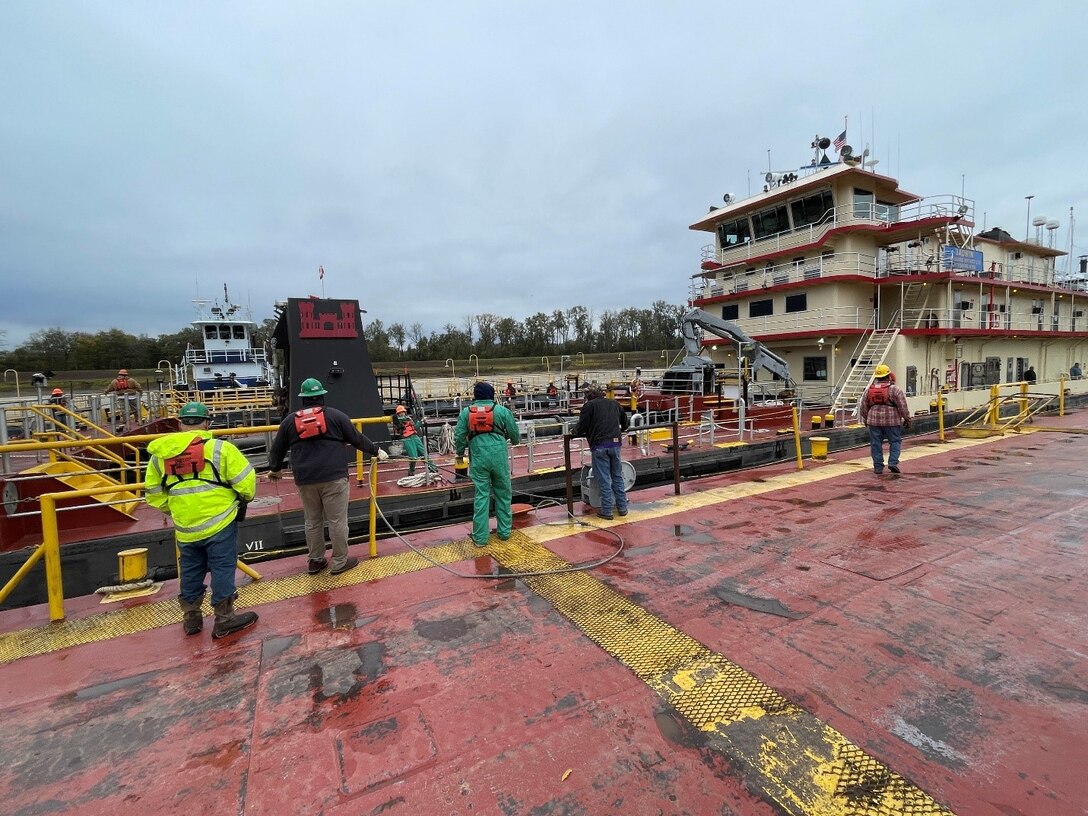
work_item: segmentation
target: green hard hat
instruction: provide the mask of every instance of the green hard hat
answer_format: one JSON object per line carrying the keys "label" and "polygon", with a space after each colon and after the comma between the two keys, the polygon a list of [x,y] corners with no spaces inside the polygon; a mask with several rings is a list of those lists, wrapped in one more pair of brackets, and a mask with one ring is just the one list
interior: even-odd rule
{"label": "green hard hat", "polygon": [[207,419],[209,414],[207,406],[203,403],[194,401],[185,404],[179,411],[179,418],[194,418]]}
{"label": "green hard hat", "polygon": [[323,395],[328,392],[316,378],[308,378],[301,384],[300,397],[314,397]]}

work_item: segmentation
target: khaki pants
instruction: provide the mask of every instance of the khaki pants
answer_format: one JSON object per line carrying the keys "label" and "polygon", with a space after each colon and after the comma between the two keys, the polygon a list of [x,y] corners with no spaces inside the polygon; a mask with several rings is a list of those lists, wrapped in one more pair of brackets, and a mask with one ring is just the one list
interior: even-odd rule
{"label": "khaki pants", "polygon": [[335,570],[342,568],[348,556],[348,515],[349,484],[346,476],[340,480],[315,484],[298,486],[305,516],[305,535],[310,560],[321,560],[325,554],[324,522],[327,518],[332,549],[330,569]]}

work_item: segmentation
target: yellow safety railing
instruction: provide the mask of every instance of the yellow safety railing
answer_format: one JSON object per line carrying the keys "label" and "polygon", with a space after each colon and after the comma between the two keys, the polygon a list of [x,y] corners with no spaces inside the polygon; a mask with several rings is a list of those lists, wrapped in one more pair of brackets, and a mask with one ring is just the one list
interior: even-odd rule
{"label": "yellow safety railing", "polygon": [[[61,499],[83,498],[101,494],[117,492],[117,485],[107,485],[98,487],[47,493],[39,496],[42,520],[43,542],[35,548],[27,559],[0,590],[0,605],[4,602],[14,589],[40,560],[45,559],[47,594],[51,622],[64,620],[63,585],[61,565],[59,528],[56,502]],[[133,443],[150,441],[167,434],[150,434],[117,438],[22,442],[0,446],[0,452],[11,452],[60,449],[68,447],[94,447],[117,442]],[[377,556],[377,536],[376,532],[378,484],[377,457],[371,457],[367,477],[369,484],[369,553],[372,558]],[[245,428],[219,429],[211,432],[213,436],[229,436],[277,431],[278,425]],[[385,416],[351,420],[357,429],[366,424],[386,424],[389,420]],[[358,484],[363,484],[365,464],[362,451],[357,451],[356,477]],[[261,580],[260,574],[239,560],[236,566],[254,580]],[[145,482],[123,485],[127,490],[139,495],[145,488]]]}
{"label": "yellow safety railing", "polygon": [[[38,561],[44,557],[46,576],[47,596],[51,621],[56,622],[65,619],[59,531],[56,503],[58,499],[79,498],[110,492],[117,492],[113,485],[79,490],[42,494],[39,498],[41,503],[43,540],[0,591],[0,604],[4,601]],[[255,570],[239,561],[237,566],[254,580],[260,580],[261,576]],[[144,482],[131,486],[135,491],[144,490]]]}

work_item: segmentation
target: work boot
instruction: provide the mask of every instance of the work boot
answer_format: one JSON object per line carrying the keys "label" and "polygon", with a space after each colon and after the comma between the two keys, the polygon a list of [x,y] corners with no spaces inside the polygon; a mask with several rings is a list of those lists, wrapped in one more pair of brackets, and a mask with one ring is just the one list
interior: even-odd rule
{"label": "work boot", "polygon": [[215,617],[215,623],[212,634],[213,638],[218,639],[229,635],[253,625],[258,619],[258,615],[253,612],[244,612],[236,614],[234,608],[234,598],[228,598],[214,605]]}
{"label": "work boot", "polygon": [[185,635],[195,635],[201,633],[203,626],[203,618],[200,602],[189,602],[179,598],[179,603],[184,614],[183,621],[183,630]]}
{"label": "work boot", "polygon": [[338,575],[351,569],[358,565],[359,559],[353,556],[348,556],[343,565],[337,568],[330,569],[330,575]]}

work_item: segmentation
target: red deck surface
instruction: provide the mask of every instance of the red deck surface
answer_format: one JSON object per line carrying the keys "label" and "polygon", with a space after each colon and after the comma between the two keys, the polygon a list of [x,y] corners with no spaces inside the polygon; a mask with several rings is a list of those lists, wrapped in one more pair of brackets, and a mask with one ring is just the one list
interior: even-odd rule
{"label": "red deck surface", "polygon": [[[521,581],[473,581],[433,568],[257,607],[259,624],[227,640],[184,636],[176,625],[0,664],[4,732],[0,793],[8,814],[470,814],[772,814],[786,812],[633,673]],[[671,507],[671,487],[637,492],[630,523],[613,526],[627,545],[623,556],[590,573],[622,595],[752,673],[958,814],[1071,816],[1088,812],[1088,613],[1086,436],[1035,433],[949,451],[911,439],[905,447],[904,474],[875,476],[867,466],[827,479],[808,461],[803,484],[699,506]],[[544,545],[568,560],[602,557],[615,546],[607,533],[579,532]],[[685,496],[793,472],[787,464],[686,483]],[[9,632],[48,620],[43,608],[2,613],[0,631]],[[468,535],[464,525],[411,537],[421,547]],[[266,580],[302,570],[302,558],[261,564]],[[70,620],[101,611],[94,602],[68,602]],[[490,572],[493,561],[483,555],[453,568]],[[559,520],[557,511],[533,513],[519,525]],[[829,466],[866,457],[859,451],[833,455]]]}

